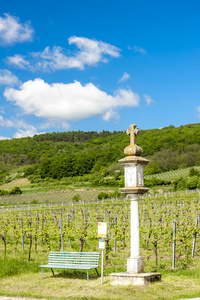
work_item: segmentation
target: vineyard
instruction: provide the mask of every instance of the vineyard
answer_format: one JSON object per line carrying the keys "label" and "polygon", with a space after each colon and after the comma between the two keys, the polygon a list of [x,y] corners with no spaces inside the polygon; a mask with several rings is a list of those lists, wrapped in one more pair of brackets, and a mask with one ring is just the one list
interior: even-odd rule
{"label": "vineyard", "polygon": [[[130,200],[124,199],[96,200],[94,197],[94,201],[81,201],[81,203],[75,203],[61,199],[62,203],[46,203],[45,205],[13,206],[8,205],[0,210],[0,259],[5,258],[14,253],[19,256],[23,255],[30,261],[33,253],[41,254],[47,253],[51,250],[62,251],[98,251],[97,222],[107,222],[108,226],[108,236],[106,240],[105,261],[108,268],[110,264],[114,265],[117,271],[126,269],[126,260],[130,254]],[[144,261],[150,271],[158,269],[184,268],[193,264],[193,257],[200,257],[200,231],[198,226],[200,213],[199,205],[200,203],[200,195],[198,191],[194,192],[174,193],[162,195],[151,195],[145,196],[140,199],[140,225],[141,247],[141,255],[145,258]],[[46,255],[40,257],[46,260]],[[56,194],[53,195],[55,200]]]}
{"label": "vineyard", "polygon": [[66,191],[62,190],[50,192],[42,192],[26,194],[4,196],[0,196],[0,207],[2,207],[1,212],[3,208],[8,207],[9,207],[9,209],[18,207],[25,208],[30,206],[32,207],[40,205],[42,206],[51,204],[53,205],[57,204],[58,205],[62,205],[67,202],[68,203],[72,202],[74,197],[76,198],[78,196],[79,200],[84,201],[89,201],[90,202],[97,198],[99,191],[95,190],[96,189],[88,191],[84,189],[79,189],[77,190],[70,190]]}
{"label": "vineyard", "polygon": [[[181,177],[185,177],[184,178],[188,176],[189,175],[190,167],[188,168],[180,169],[176,170],[172,170],[167,172],[160,173],[148,175],[145,175],[145,179],[152,179],[152,177],[154,177],[158,179],[167,180],[173,180]],[[200,170],[200,167],[196,166],[195,165],[195,169]]]}

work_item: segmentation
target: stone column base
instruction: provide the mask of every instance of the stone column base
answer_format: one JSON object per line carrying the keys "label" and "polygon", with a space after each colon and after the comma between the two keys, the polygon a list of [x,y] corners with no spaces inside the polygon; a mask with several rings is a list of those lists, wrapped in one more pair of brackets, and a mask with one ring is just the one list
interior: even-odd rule
{"label": "stone column base", "polygon": [[144,266],[143,259],[140,257],[136,257],[138,258],[128,258],[127,261],[127,272],[136,274],[139,273],[143,273],[144,271]]}
{"label": "stone column base", "polygon": [[114,273],[110,274],[110,284],[113,285],[121,285],[125,286],[130,285],[136,286],[137,285],[146,285],[152,283],[156,281],[161,281],[161,273],[144,273],[134,274],[126,272],[122,272],[124,273]]}

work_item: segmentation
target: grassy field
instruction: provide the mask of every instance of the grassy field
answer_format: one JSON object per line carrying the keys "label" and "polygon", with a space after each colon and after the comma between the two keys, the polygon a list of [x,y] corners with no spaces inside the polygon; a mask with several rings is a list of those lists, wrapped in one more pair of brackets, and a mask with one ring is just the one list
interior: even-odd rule
{"label": "grassy field", "polygon": [[[58,203],[53,207],[51,200],[56,198],[59,193],[51,193],[51,199],[47,199],[46,207],[40,207],[30,201],[28,209],[22,208],[20,198],[16,199],[15,211],[1,209],[0,220],[0,235],[5,236],[7,241],[6,258],[3,239],[0,239],[0,295],[20,297],[29,297],[41,299],[118,299],[180,299],[196,297],[200,296],[200,234],[199,227],[195,228],[195,221],[198,216],[200,199],[199,192],[175,193],[161,196],[157,195],[145,197],[140,200],[141,242],[141,254],[144,258],[145,272],[161,272],[163,281],[146,286],[110,286],[109,274],[116,272],[126,272],[126,262],[130,254],[130,221],[129,200],[111,200],[95,202],[89,201],[85,204],[72,204],[65,202],[62,206]],[[59,220],[62,216],[63,223],[64,245],[64,251],[80,251],[80,236],[84,233],[83,228],[87,222],[89,223],[83,251],[98,251],[97,224],[98,220],[110,222],[111,235],[108,251],[108,259],[104,256],[104,284],[101,286],[101,280],[97,276],[95,270],[90,270],[90,280],[86,281],[86,271],[56,270],[54,278],[50,270],[45,270],[43,280],[39,265],[47,263],[49,250],[60,250],[60,235]],[[173,243],[172,232],[173,228],[172,223],[174,219],[177,223],[177,237],[176,268],[172,270],[172,255]],[[24,253],[22,249],[20,220],[21,216],[24,220],[25,244]],[[197,235],[196,249],[194,259],[191,255],[193,236],[196,229]],[[31,256],[28,262],[30,242],[29,235],[33,234]],[[115,253],[114,243],[115,231],[117,235],[117,252]],[[113,216],[117,216],[117,230],[116,230]],[[70,220],[71,226],[67,226],[68,215]],[[12,209],[12,201],[6,205]],[[37,248],[35,248],[36,241],[34,236],[37,236]],[[39,220],[37,231],[36,229],[37,220]],[[27,193],[26,197],[33,196]],[[125,245],[122,241],[125,236]],[[125,233],[123,236],[123,228],[125,228]],[[156,248],[157,250],[157,263],[156,260]]]}
{"label": "grassy field", "polygon": [[[44,274],[45,276],[43,280],[38,266],[41,262],[40,258],[35,256],[27,268],[25,261],[23,268],[21,266],[21,273],[17,274],[1,276],[0,295],[20,297],[26,297],[42,299],[55,299],[59,300],[64,299],[86,299],[90,300],[97,299],[115,299],[119,300],[130,299],[135,299],[139,300],[146,299],[180,299],[196,297],[200,296],[200,269],[199,260],[194,261],[195,269],[194,266],[189,269],[174,271],[170,270],[166,271],[160,270],[162,274],[162,281],[146,286],[111,286],[110,281],[109,274],[118,270],[108,265],[105,269],[104,282],[101,286],[101,279],[97,277],[93,271],[90,272],[90,280],[86,281],[86,275],[84,271],[77,272],[73,270],[62,271],[57,269],[53,278],[51,271],[46,271]],[[119,269],[126,270],[125,264]],[[10,265],[11,263],[15,266],[15,262],[10,261]],[[146,272],[149,268],[146,263]],[[9,265],[8,261],[4,262]]]}

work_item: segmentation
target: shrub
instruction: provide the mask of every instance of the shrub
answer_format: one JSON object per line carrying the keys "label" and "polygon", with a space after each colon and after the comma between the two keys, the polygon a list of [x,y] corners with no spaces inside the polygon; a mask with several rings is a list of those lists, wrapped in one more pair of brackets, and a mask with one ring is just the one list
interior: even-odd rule
{"label": "shrub", "polygon": [[0,196],[5,195],[9,195],[9,191],[4,190],[0,190]]}
{"label": "shrub", "polygon": [[11,190],[10,194],[22,194],[22,192],[20,188],[19,187],[15,187]]}
{"label": "shrub", "polygon": [[33,175],[37,174],[38,168],[38,166],[36,165],[32,165],[34,166],[31,166],[24,168],[24,171],[25,177],[32,175]]}
{"label": "shrub", "polygon": [[191,167],[189,171],[189,177],[196,176],[194,175],[200,176],[200,174],[198,170],[196,168],[192,167]]}
{"label": "shrub", "polygon": [[72,201],[77,202],[80,200],[81,200],[81,196],[78,194],[77,194],[72,197]]}
{"label": "shrub", "polygon": [[99,200],[106,199],[109,197],[109,194],[105,192],[101,192],[98,194],[98,198]]}
{"label": "shrub", "polygon": [[197,185],[197,188],[200,189],[200,177],[199,177]]}
{"label": "shrub", "polygon": [[110,197],[116,198],[117,196],[118,198],[123,197],[124,194],[123,194],[118,191],[114,191],[116,192],[110,193]]}
{"label": "shrub", "polygon": [[190,189],[196,189],[197,188],[198,180],[199,182],[199,177],[196,175],[192,176],[187,182],[187,188]]}
{"label": "shrub", "polygon": [[173,181],[173,187],[175,191],[182,190],[186,189],[186,179],[185,179],[181,177]]}

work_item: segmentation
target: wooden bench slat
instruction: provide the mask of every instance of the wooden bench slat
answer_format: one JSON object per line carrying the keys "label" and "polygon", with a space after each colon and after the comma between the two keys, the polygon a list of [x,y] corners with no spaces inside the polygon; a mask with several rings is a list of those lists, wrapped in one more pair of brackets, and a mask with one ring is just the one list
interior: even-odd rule
{"label": "wooden bench slat", "polygon": [[84,259],[80,258],[76,257],[78,258],[70,258],[72,257],[69,258],[65,257],[67,258],[62,257],[64,258],[60,257],[58,258],[49,258],[49,260],[68,260],[73,261],[73,260],[75,261],[79,260],[84,262],[85,261],[92,261],[90,262],[94,261],[98,261],[98,259],[95,259],[91,260],[87,258]]}

